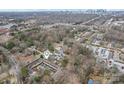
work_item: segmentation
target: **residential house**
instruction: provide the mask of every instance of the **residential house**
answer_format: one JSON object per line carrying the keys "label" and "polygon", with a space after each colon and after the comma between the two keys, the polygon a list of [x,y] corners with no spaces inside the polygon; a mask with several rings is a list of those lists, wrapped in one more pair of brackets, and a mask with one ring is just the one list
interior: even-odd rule
{"label": "residential house", "polygon": [[109,68],[114,66],[114,60],[113,59],[109,59],[107,62],[107,65]]}
{"label": "residential house", "polygon": [[45,59],[48,59],[51,54],[52,56],[52,54],[49,50],[45,50],[47,51],[44,51],[43,56]]}
{"label": "residential house", "polygon": [[98,50],[98,56],[101,58],[105,59],[109,59],[109,57],[110,51],[105,48],[100,47]]}
{"label": "residential house", "polygon": [[10,31],[6,28],[0,28],[0,35],[4,34],[8,34],[9,32]]}
{"label": "residential house", "polygon": [[115,61],[114,64],[120,72],[124,72],[124,62],[122,61]]}
{"label": "residential house", "polygon": [[101,34],[97,34],[97,38],[96,36],[97,40],[102,40],[103,39],[103,35]]}
{"label": "residential house", "polygon": [[64,49],[63,51],[62,47],[57,47],[56,49],[55,47],[54,56],[55,54],[55,59],[60,60],[62,57],[63,59],[64,53]]}
{"label": "residential house", "polygon": [[92,43],[94,45],[100,45],[100,43],[101,41],[94,39]]}

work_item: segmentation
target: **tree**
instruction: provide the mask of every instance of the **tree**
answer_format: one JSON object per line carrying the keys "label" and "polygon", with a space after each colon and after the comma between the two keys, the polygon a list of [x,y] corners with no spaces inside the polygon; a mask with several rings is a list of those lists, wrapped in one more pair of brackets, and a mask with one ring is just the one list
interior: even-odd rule
{"label": "tree", "polygon": [[33,40],[31,39],[27,39],[26,43],[28,47],[35,45],[33,44]]}
{"label": "tree", "polygon": [[91,54],[91,52],[88,48],[84,47],[80,46],[82,47],[79,47],[79,54],[81,54],[89,57]]}
{"label": "tree", "polygon": [[22,67],[21,70],[21,76],[23,77],[27,77],[28,75],[28,69],[26,67]]}
{"label": "tree", "polygon": [[63,59],[63,61],[61,62],[61,66],[64,67],[66,67],[68,63],[68,59],[67,58]]}
{"label": "tree", "polygon": [[39,83],[41,79],[41,77],[39,76],[35,76],[33,80],[35,81],[33,82]]}
{"label": "tree", "polygon": [[44,58],[42,54],[40,57],[40,58]]}
{"label": "tree", "polygon": [[22,40],[26,40],[26,35],[25,35],[22,33],[18,33],[19,35],[20,42]]}
{"label": "tree", "polygon": [[48,48],[52,53],[54,51],[54,47],[53,47],[52,43],[48,43]]}
{"label": "tree", "polygon": [[44,74],[44,75],[48,75],[49,76],[50,75],[50,71],[47,69],[45,69]]}
{"label": "tree", "polygon": [[8,42],[5,46],[5,48],[9,49],[10,50],[16,45],[12,42]]}

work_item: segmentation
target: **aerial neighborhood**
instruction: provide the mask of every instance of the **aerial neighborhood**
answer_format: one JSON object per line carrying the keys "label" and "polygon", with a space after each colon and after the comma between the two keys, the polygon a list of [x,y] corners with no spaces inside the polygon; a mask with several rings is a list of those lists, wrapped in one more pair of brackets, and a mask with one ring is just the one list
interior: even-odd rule
{"label": "aerial neighborhood", "polygon": [[50,11],[28,12],[1,12],[0,15],[0,83],[3,84],[88,84],[92,80],[94,84],[107,84],[120,83],[124,83],[124,11],[112,11],[99,9],[97,10],[67,11]]}

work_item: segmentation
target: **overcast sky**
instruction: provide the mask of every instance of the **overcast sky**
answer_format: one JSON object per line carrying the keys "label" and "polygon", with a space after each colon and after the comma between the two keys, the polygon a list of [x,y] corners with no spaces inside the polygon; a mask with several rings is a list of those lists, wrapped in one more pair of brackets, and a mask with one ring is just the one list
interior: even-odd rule
{"label": "overcast sky", "polygon": [[0,9],[99,9],[97,8],[102,9],[124,9],[124,0],[0,0]]}

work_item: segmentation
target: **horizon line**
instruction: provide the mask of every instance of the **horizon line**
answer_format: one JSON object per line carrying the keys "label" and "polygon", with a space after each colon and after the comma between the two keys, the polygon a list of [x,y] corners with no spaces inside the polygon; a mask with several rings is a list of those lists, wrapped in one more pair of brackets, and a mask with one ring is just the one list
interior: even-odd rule
{"label": "horizon line", "polygon": [[0,9],[0,12],[36,12],[49,11],[80,11],[93,10],[100,10],[113,11],[124,11],[124,9]]}

